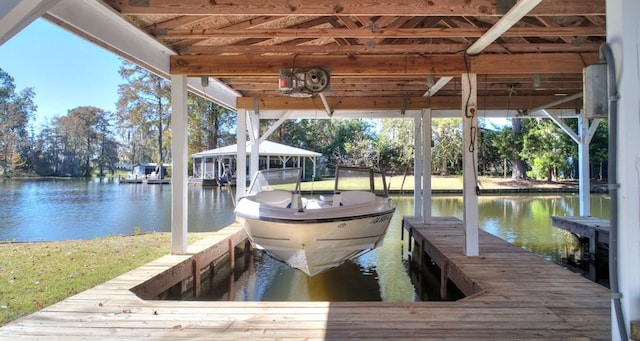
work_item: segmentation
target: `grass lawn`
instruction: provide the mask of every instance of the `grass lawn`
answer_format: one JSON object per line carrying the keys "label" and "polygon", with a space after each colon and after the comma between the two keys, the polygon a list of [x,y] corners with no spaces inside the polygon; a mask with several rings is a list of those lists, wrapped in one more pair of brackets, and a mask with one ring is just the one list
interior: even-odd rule
{"label": "grass lawn", "polygon": [[[170,233],[149,233],[132,236],[117,236],[87,240],[78,240],[55,242],[13,243],[0,243],[0,326],[90,288],[152,261],[170,252]],[[189,244],[204,237],[209,233],[189,233]]]}

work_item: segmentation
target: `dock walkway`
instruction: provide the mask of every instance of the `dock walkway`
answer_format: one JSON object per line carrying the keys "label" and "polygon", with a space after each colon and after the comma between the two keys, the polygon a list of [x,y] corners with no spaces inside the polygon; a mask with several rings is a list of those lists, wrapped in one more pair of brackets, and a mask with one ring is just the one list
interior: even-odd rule
{"label": "dock walkway", "polygon": [[475,292],[461,301],[437,302],[265,302],[165,301],[141,300],[129,290],[158,274],[169,272],[176,266],[219,245],[227,245],[228,241],[241,233],[235,224],[221,231],[219,235],[189,248],[190,255],[169,255],[151,263],[0,328],[0,339],[20,340],[27,339],[67,340],[142,339],[162,340],[183,339],[248,340],[263,339],[314,340],[349,340],[361,338],[385,340],[413,339],[430,340],[502,340],[553,339],[610,340],[609,290],[486,233],[480,232],[480,257],[466,257],[462,255],[462,230],[459,223],[451,222],[439,225],[425,225],[411,219],[405,219],[404,225],[421,247],[446,267],[450,277],[464,279],[466,289]]}

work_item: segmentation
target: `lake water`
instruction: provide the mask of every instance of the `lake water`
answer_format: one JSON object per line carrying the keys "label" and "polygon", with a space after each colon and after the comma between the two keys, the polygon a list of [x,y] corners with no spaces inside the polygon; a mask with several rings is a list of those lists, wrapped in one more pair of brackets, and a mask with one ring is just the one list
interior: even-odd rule
{"label": "lake water", "polygon": [[[57,180],[8,180],[0,182],[0,241],[39,241],[85,239],[115,235],[131,235],[135,230],[170,232],[171,190],[169,185],[120,184],[106,179],[78,180]],[[210,299],[257,300],[360,300],[409,301],[430,299],[432,290],[423,287],[439,281],[437,276],[426,282],[419,276],[434,277],[421,270],[410,272],[406,241],[400,241],[401,217],[413,214],[413,199],[411,195],[392,196],[398,207],[382,246],[340,267],[311,278],[267,257],[258,255],[250,261],[252,270],[234,277],[208,295]],[[559,261],[576,250],[579,246],[574,236],[551,226],[551,215],[568,216],[579,215],[579,200],[577,194],[517,194],[519,195],[479,196],[480,227],[484,230],[552,261]],[[191,187],[188,192],[189,212],[189,232],[205,232],[218,230],[234,222],[232,193],[226,189]],[[462,198],[458,196],[434,196],[432,203],[432,215],[462,217]],[[592,216],[608,219],[609,200],[607,195],[591,195]]]}

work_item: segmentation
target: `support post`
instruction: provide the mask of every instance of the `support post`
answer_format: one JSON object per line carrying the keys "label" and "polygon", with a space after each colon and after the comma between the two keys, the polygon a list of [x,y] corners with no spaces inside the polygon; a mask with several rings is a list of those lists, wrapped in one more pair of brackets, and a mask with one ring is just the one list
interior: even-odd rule
{"label": "support post", "polygon": [[477,183],[477,160],[478,138],[479,134],[477,126],[477,79],[476,74],[462,74],[462,100],[463,134],[463,174],[464,240],[464,249],[463,251],[466,256],[479,256],[479,231],[478,198],[476,193]]}
{"label": "support post", "polygon": [[421,214],[422,208],[422,201],[423,197],[421,189],[422,184],[420,178],[421,174],[423,173],[422,166],[422,131],[421,127],[422,121],[421,113],[418,111],[416,111],[414,117],[414,216],[419,217],[423,215]]}
{"label": "support post", "polygon": [[237,118],[237,149],[236,160],[237,164],[236,175],[236,200],[245,196],[246,192],[247,160],[246,145],[247,137],[246,133],[247,113],[246,109],[238,109]]}
{"label": "support post", "polygon": [[[638,259],[640,259],[640,230],[637,225],[640,220],[640,178],[638,174],[638,160],[640,160],[640,118],[640,107],[638,103],[638,89],[640,89],[640,63],[638,63],[638,46],[640,46],[640,36],[638,30],[638,13],[640,13],[640,0],[606,0],[606,24],[607,41],[610,45],[613,55],[612,62],[615,66],[616,82],[612,82],[617,89],[617,93],[609,93],[610,110],[615,106],[615,114],[611,112],[608,122],[610,129],[612,125],[617,126],[617,130],[609,134],[616,139],[617,150],[614,157],[610,152],[609,157],[616,160],[615,172],[607,175],[616,181],[608,181],[612,187],[609,192],[615,205],[610,209],[611,231],[617,230],[617,250],[610,250],[609,256],[612,261],[617,263],[617,270],[620,298],[612,299],[612,341],[627,340],[627,334],[619,333],[619,327],[627,330],[632,322],[640,320],[640,305],[638,301],[640,294],[640,274],[638,270]],[[616,301],[620,303],[621,312],[617,312]],[[612,121],[614,114],[618,116],[616,125]],[[616,95],[620,96],[614,101]],[[610,273],[610,278],[615,274]]]}
{"label": "support post", "polygon": [[188,202],[187,204],[188,192],[187,184],[188,178],[187,161],[187,77],[184,75],[171,75],[172,114],[171,125],[172,135],[171,144],[173,169],[171,182],[172,194],[171,235],[171,250],[172,254],[185,254],[187,250]]}
{"label": "support post", "polygon": [[583,114],[578,116],[578,127],[579,137],[578,150],[579,172],[579,186],[580,216],[590,216],[590,176],[589,157],[590,159],[589,148],[590,140],[588,135],[589,127],[589,121]]}
{"label": "support post", "polygon": [[259,135],[259,113],[255,111],[249,113],[249,121],[247,127],[250,133],[250,143],[251,149],[249,171],[250,179],[252,179],[259,170],[259,146],[260,142]]}
{"label": "support post", "polygon": [[423,201],[422,214],[424,223],[430,223],[432,220],[431,189],[432,191],[431,174],[431,163],[432,161],[431,148],[432,130],[431,132],[432,116],[431,109],[423,109],[422,114],[422,125],[423,129],[422,136],[423,145],[422,150],[423,157],[422,186],[423,189],[422,194]]}

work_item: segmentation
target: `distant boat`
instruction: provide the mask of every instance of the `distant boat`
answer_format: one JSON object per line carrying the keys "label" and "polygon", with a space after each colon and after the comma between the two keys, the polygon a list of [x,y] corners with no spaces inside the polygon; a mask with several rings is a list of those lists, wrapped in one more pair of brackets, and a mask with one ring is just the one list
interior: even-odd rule
{"label": "distant boat", "polygon": [[311,276],[340,265],[347,259],[354,258],[379,246],[390,223],[395,207],[388,195],[384,173],[369,168],[337,167],[333,195],[321,195],[319,199],[302,197],[300,193],[301,170],[297,168],[266,170],[258,172],[251,183],[248,195],[240,199],[235,210],[238,221],[242,224],[255,248],[265,250],[267,254]]}
{"label": "distant boat", "polygon": [[170,184],[171,180],[168,178],[166,178],[167,174],[167,167],[171,166],[163,164],[159,165],[155,163],[141,163],[133,166],[131,173],[129,173],[127,177],[121,177],[119,180],[120,183],[157,184]]}

